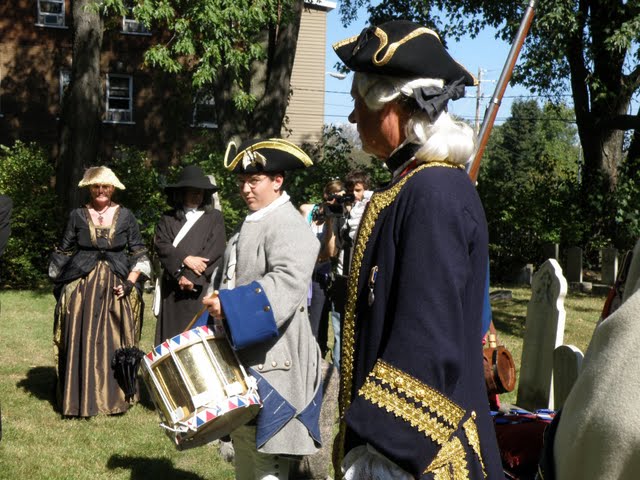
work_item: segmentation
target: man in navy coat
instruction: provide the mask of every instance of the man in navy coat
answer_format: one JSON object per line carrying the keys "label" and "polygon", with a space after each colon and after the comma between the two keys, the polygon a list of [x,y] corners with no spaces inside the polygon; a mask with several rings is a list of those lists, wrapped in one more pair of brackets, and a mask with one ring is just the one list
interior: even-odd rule
{"label": "man in navy coat", "polygon": [[362,219],[353,252],[343,330],[340,407],[341,425],[334,447],[336,472],[341,470],[347,479],[384,478],[418,478],[493,479],[504,478],[489,409],[483,374],[482,347],[482,311],[487,274],[488,236],[484,212],[476,191],[464,168],[474,149],[474,136],[470,127],[451,118],[446,111],[447,101],[463,97],[465,86],[474,86],[475,78],[451,58],[435,32],[409,21],[394,21],[365,29],[360,35],[334,44],[334,49],[342,61],[355,72],[352,89],[355,107],[348,120],[356,124],[364,149],[385,162],[393,176],[389,185],[373,194]]}

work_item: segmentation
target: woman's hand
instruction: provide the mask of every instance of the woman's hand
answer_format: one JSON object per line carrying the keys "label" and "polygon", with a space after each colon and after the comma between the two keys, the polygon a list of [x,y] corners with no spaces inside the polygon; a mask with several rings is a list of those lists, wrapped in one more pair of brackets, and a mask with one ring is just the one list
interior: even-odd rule
{"label": "woman's hand", "polygon": [[193,256],[188,256],[183,260],[183,264],[194,272],[198,276],[202,275],[206,269],[209,259],[203,257]]}
{"label": "woman's hand", "polygon": [[178,279],[178,283],[180,290],[186,291],[190,291],[194,289],[194,283],[189,280],[184,276],[181,276],[179,280]]}
{"label": "woman's hand", "polygon": [[131,280],[127,279],[124,283],[113,288],[113,292],[118,300],[122,298],[129,295],[134,287],[134,284]]}

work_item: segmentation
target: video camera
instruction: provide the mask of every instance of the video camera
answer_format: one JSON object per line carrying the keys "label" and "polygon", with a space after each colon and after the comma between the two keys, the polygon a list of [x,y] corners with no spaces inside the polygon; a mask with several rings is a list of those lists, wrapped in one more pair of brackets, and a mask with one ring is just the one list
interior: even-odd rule
{"label": "video camera", "polygon": [[[322,208],[325,216],[330,217],[341,217],[345,216],[346,212],[345,208],[347,204],[350,204],[354,202],[355,198],[354,194],[333,194],[328,197],[328,201],[322,204]],[[328,202],[335,199],[335,203],[330,203]]]}

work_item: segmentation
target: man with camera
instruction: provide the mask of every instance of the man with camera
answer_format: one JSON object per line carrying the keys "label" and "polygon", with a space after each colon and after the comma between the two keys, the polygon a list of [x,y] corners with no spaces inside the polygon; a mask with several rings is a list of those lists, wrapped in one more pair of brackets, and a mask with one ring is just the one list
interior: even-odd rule
{"label": "man with camera", "polygon": [[328,319],[332,306],[327,294],[333,271],[333,266],[336,262],[339,250],[337,239],[337,232],[344,221],[345,203],[342,198],[344,194],[344,184],[339,180],[332,180],[326,184],[323,190],[323,202],[318,204],[304,204],[299,209],[321,244],[320,249],[312,277],[311,294],[309,305],[309,314],[312,330],[324,355],[327,349]]}

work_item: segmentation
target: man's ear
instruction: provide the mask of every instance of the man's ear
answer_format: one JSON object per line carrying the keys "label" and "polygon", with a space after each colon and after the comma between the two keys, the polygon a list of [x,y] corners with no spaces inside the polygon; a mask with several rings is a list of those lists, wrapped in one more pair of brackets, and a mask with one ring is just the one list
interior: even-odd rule
{"label": "man's ear", "polygon": [[284,180],[284,176],[280,174],[276,174],[274,177],[273,182],[274,189],[275,191],[279,191],[282,189],[282,185]]}

